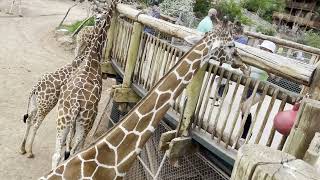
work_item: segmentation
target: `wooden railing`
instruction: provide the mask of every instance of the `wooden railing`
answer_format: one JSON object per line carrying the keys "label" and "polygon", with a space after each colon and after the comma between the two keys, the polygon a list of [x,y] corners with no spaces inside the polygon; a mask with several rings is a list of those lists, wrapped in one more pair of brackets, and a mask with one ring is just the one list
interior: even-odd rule
{"label": "wooden railing", "polygon": [[[201,88],[194,113],[193,124],[191,131],[202,138],[209,144],[224,149],[225,152],[233,153],[231,158],[235,158],[235,151],[244,143],[250,143],[261,144],[282,150],[287,137],[276,132],[273,126],[273,119],[276,113],[285,109],[290,109],[293,103],[302,97],[300,94],[290,92],[268,82],[255,80],[241,74],[235,70],[222,68],[216,61],[211,61],[205,70]],[[134,68],[133,72],[125,79],[131,79],[133,84],[148,92],[155,84],[183,55],[186,51],[174,46],[165,40],[162,40],[150,34],[141,31],[141,35],[140,42],[134,42],[139,45],[137,55],[137,57],[129,57],[135,59]],[[116,9],[126,18],[116,17],[113,34],[113,42],[111,50],[111,61],[113,65],[119,68],[122,75],[127,76],[124,72],[127,71],[129,62],[127,62],[129,49],[133,34],[138,32],[133,32],[133,22],[139,26],[144,24],[157,30],[175,37],[182,39],[189,35],[197,35],[198,33],[193,30],[150,17],[146,15],[141,15],[136,18],[137,11],[125,5],[119,4]],[[244,62],[280,76],[308,86],[311,84],[313,74],[316,67],[312,65],[297,63],[293,60],[269,53],[257,51],[253,48],[245,47],[241,46],[237,46],[244,57]],[[240,137],[243,130],[244,123],[241,119],[241,107],[248,93],[248,89],[253,90],[253,95],[259,93],[262,97],[259,103],[251,108],[252,118],[252,125],[249,129],[252,134],[242,141]],[[170,111],[173,116],[177,117],[181,116],[186,105],[185,100],[190,97],[185,90],[177,99]],[[221,105],[217,107],[213,105],[216,100],[218,88],[221,84],[221,78],[218,77],[224,77],[229,90],[225,89],[223,93]],[[251,112],[243,112],[245,118]],[[124,20],[127,18],[131,19],[130,21]]]}

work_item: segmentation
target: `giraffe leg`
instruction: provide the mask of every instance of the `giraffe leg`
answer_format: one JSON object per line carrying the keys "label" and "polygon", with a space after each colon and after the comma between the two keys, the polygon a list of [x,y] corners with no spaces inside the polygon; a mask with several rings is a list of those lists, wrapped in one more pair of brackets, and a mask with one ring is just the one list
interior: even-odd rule
{"label": "giraffe leg", "polygon": [[31,125],[31,121],[29,119],[31,118],[27,119],[26,124],[27,127],[26,128],[25,134],[23,140],[21,144],[20,151],[21,154],[25,154],[26,153],[26,149],[25,148],[26,142],[30,129]]}
{"label": "giraffe leg", "polygon": [[53,168],[57,167],[61,159],[61,156],[62,148],[66,140],[67,136],[69,132],[69,128],[64,128],[62,129],[58,129],[57,132],[56,139],[56,143],[55,152],[52,157],[52,168]]}
{"label": "giraffe leg", "polygon": [[70,155],[71,147],[72,140],[74,136],[75,132],[74,131],[74,125],[72,125],[68,134],[67,140],[66,143],[66,147],[64,160],[67,160]]}
{"label": "giraffe leg", "polygon": [[32,148],[34,141],[37,131],[41,124],[44,118],[44,116],[38,115],[36,117],[36,123],[34,125],[30,140],[30,142],[27,152],[27,157],[29,158],[33,158],[34,156],[33,151],[32,153]]}
{"label": "giraffe leg", "polygon": [[15,0],[12,0],[11,3],[10,10],[6,13],[11,14],[12,14],[12,10],[15,2]]}
{"label": "giraffe leg", "polygon": [[82,125],[79,124],[81,123],[77,123],[76,126],[75,136],[75,140],[74,145],[71,151],[71,155],[75,154],[77,152],[81,149],[81,146],[85,139],[86,138],[85,129]]}

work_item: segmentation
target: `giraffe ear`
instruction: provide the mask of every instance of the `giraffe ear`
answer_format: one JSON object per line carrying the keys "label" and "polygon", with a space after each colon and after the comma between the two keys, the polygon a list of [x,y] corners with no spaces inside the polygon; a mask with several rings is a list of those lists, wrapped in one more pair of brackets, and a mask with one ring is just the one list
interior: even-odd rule
{"label": "giraffe ear", "polygon": [[199,42],[203,37],[204,36],[196,36],[190,35],[192,36],[188,36],[184,38],[185,41],[193,45]]}

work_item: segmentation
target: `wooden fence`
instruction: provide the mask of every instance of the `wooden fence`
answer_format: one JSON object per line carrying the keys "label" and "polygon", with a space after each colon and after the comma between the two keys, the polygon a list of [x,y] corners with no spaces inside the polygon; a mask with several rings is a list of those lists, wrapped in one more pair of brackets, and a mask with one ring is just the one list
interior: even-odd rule
{"label": "wooden fence", "polygon": [[[206,142],[223,150],[227,153],[231,153],[231,158],[235,158],[235,153],[241,145],[249,143],[260,144],[282,150],[287,137],[276,132],[273,126],[273,119],[276,113],[285,109],[290,109],[293,103],[302,98],[300,94],[290,92],[286,90],[268,82],[259,81],[246,76],[233,69],[220,67],[217,62],[211,61],[205,70],[202,83],[193,117],[193,124],[191,128],[191,133],[201,136]],[[167,40],[163,40],[145,32],[137,32],[141,34],[140,42],[134,42],[139,45],[138,50],[137,57],[130,57],[135,59],[134,68],[132,74],[124,74],[127,78],[131,79],[133,84],[146,91],[150,90],[155,84],[183,55],[186,51],[169,43]],[[106,47],[112,51],[108,53],[112,57],[107,57],[107,61],[111,60],[114,67],[118,67],[119,71],[124,72],[128,69],[128,55],[133,34],[138,33],[133,31],[134,27],[133,22],[136,22],[140,26],[144,24],[168,35],[182,39],[189,35],[198,34],[190,29],[152,18],[146,15],[135,16],[138,12],[125,5],[120,4],[116,7],[122,16],[117,16],[117,21],[114,21],[112,35],[112,48]],[[275,55],[268,53],[258,53],[253,49],[240,46],[239,49],[243,54],[248,64],[278,75],[282,77],[289,78],[295,82],[309,86],[312,82],[312,77],[316,68],[315,66],[301,63],[297,64],[294,60]],[[250,112],[244,112],[243,116],[247,117],[251,111],[252,117],[252,123],[249,134],[253,134],[245,139],[240,138],[245,124],[241,120],[241,107],[247,95],[249,89],[253,90],[253,95],[259,93],[262,97],[260,102],[256,105],[252,107]],[[181,116],[186,105],[185,100],[189,96],[185,90],[177,99],[170,111],[173,116],[177,117]],[[230,86],[224,90],[221,99],[222,101],[220,106],[214,106],[218,92],[218,87],[222,84],[222,79],[226,79],[226,84]]]}

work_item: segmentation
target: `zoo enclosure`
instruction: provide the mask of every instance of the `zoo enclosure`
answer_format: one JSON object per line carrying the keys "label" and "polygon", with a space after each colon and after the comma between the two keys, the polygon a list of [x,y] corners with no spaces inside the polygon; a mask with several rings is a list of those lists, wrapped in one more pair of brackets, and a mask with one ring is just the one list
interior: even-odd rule
{"label": "zoo enclosure", "polygon": [[[301,94],[291,92],[271,83],[258,81],[245,76],[234,70],[221,67],[216,61],[211,61],[208,65],[201,69],[187,89],[181,94],[165,117],[178,127],[178,132],[189,135],[200,144],[211,152],[221,156],[226,163],[232,165],[239,147],[244,143],[262,144],[277,149],[282,150],[287,138],[276,132],[272,124],[274,115],[279,111],[291,108],[292,104],[302,98]],[[140,12],[122,4],[117,4],[117,12],[110,28],[106,50],[106,61],[103,67],[103,72],[110,73],[110,66],[123,77],[124,81],[122,87],[140,96],[144,96],[155,84],[185,53],[186,49],[174,45],[167,41],[143,32],[143,26],[151,27],[168,37],[174,37],[182,40],[186,37],[192,35],[199,35],[199,33],[191,29],[173,24],[141,14],[137,16]],[[299,62],[289,58],[264,52],[258,49],[243,45],[237,44],[238,51],[242,56],[245,63],[311,88],[310,93],[317,93],[317,74],[315,65]],[[249,131],[253,133],[242,142],[240,137],[245,123],[241,122],[240,109],[249,88],[254,89],[252,93],[262,92],[262,100],[251,109],[253,121]],[[226,78],[227,84],[232,83],[228,91],[223,91],[222,104],[218,107],[212,106],[216,100],[217,88],[221,83],[222,78],[216,79],[218,77]],[[119,97],[114,99],[120,103],[137,101],[130,97]],[[177,126],[182,115],[187,124],[193,123],[190,129],[184,125]],[[249,112],[245,112],[244,116],[248,116]],[[188,96],[187,104],[185,101]],[[313,98],[318,99],[315,95]]]}

